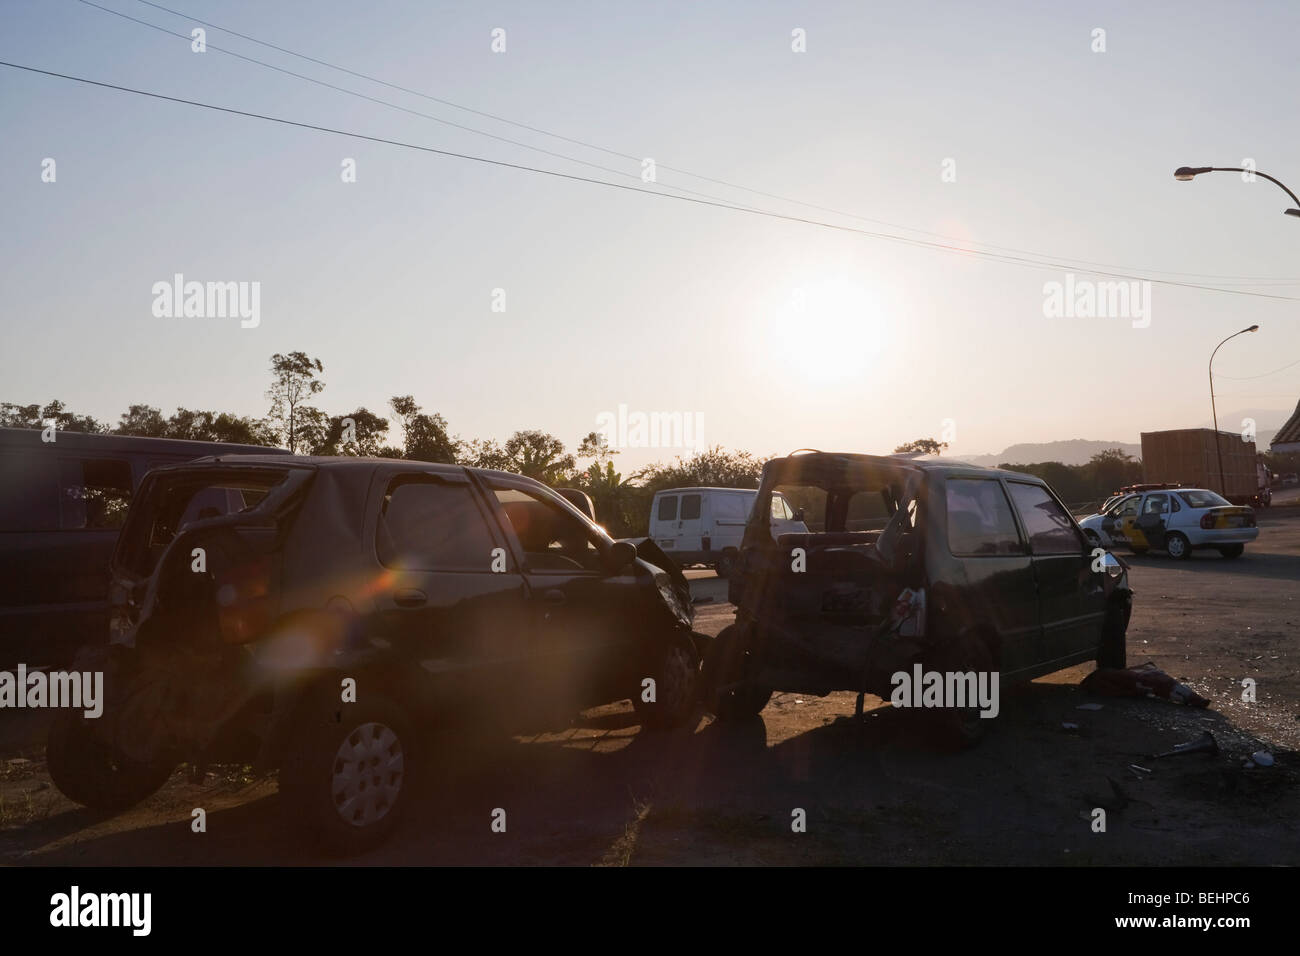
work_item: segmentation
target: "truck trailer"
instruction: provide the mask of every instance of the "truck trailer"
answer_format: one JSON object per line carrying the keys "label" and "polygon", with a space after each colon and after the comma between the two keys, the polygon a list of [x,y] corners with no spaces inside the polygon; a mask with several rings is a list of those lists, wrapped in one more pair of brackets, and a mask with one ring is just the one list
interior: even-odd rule
{"label": "truck trailer", "polygon": [[1196,428],[1141,433],[1144,482],[1148,484],[1176,484],[1189,488],[1202,488],[1218,492],[1234,504],[1246,504],[1257,508],[1268,506],[1270,494],[1267,480],[1261,482],[1259,461],[1254,440],[1244,440],[1240,433],[1217,432],[1218,446],[1216,450],[1216,433],[1213,429]]}

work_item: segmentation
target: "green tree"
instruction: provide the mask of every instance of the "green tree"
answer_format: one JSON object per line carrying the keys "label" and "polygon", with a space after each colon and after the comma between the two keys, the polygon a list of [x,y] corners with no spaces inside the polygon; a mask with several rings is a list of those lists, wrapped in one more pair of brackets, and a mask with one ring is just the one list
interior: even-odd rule
{"label": "green tree", "polygon": [[202,441],[226,442],[276,447],[278,436],[274,427],[263,421],[222,412],[191,410],[180,407],[167,419],[164,437]]}
{"label": "green tree", "polygon": [[59,431],[91,433],[104,433],[108,429],[92,417],[69,412],[61,401],[55,400],[42,407],[37,404],[20,406],[12,403],[0,403],[0,426],[33,429],[42,429],[52,420]]}
{"label": "green tree", "polygon": [[440,463],[456,463],[462,446],[449,435],[447,423],[440,414],[426,414],[410,395],[391,397],[390,405],[402,426],[404,437],[403,457],[408,459]]}
{"label": "green tree", "polygon": [[310,438],[314,437],[317,443],[323,438],[324,426],[321,413],[314,409],[307,416],[308,431],[316,432],[315,436],[304,436],[299,433],[299,411],[310,397],[320,393],[326,387],[316,376],[323,373],[323,366],[319,359],[312,359],[300,350],[286,354],[276,353],[271,358],[272,385],[265,395],[271,402],[269,418],[275,425],[286,448],[295,453],[313,447]]}
{"label": "green tree", "polygon": [[626,537],[636,534],[640,500],[646,497],[644,490],[633,486],[630,478],[626,479],[614,470],[612,462],[606,461],[603,468],[598,462],[592,462],[586,470],[575,476],[575,485],[591,497],[597,521],[614,537]]}
{"label": "green tree", "polygon": [[618,451],[609,447],[606,436],[598,432],[592,431],[581,439],[576,455],[580,459],[592,458],[598,464],[603,465],[609,462]]}
{"label": "green tree", "polygon": [[574,455],[566,454],[563,442],[555,436],[536,430],[522,430],[516,432],[508,439],[503,448],[507,461],[507,469],[552,485],[563,482],[576,466]]}
{"label": "green tree", "polygon": [[368,457],[380,457],[385,450],[383,442],[387,434],[388,420],[373,413],[364,407],[360,407],[346,415],[329,417],[322,442],[314,448],[314,455],[342,455]]}
{"label": "green tree", "polygon": [[948,442],[940,442],[932,438],[924,438],[905,443],[895,448],[893,454],[916,453],[940,455],[943,449],[948,447]]}
{"label": "green tree", "polygon": [[120,415],[118,425],[114,430],[116,434],[145,437],[168,437],[168,423],[158,408],[143,404],[132,404],[127,412]]}
{"label": "green tree", "polygon": [[509,470],[511,463],[509,457],[499,443],[491,439],[474,439],[467,443],[461,443],[461,449],[458,459],[459,463],[472,467],[500,470]]}

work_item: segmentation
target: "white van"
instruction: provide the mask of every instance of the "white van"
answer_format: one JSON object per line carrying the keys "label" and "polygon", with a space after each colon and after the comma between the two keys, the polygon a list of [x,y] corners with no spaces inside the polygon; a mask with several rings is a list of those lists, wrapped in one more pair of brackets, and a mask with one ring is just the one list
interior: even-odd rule
{"label": "white van", "polygon": [[[720,577],[727,577],[737,556],[746,523],[757,496],[757,489],[703,487],[665,489],[654,494],[649,524],[649,536],[682,567],[701,565],[714,568]],[[808,528],[780,493],[773,493],[771,521],[774,536],[781,533],[808,533]]]}

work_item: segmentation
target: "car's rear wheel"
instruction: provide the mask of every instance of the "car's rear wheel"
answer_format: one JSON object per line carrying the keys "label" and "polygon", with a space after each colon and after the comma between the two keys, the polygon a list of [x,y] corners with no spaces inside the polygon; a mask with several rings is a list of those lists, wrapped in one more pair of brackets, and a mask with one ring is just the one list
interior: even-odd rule
{"label": "car's rear wheel", "polygon": [[290,820],[316,837],[331,852],[355,854],[378,845],[394,830],[407,803],[412,782],[411,749],[413,741],[406,715],[398,705],[384,696],[371,695],[359,702],[341,704],[334,711],[320,704],[310,704],[304,720],[303,735],[280,770],[280,795]]}
{"label": "car's rear wheel", "polygon": [[660,653],[652,675],[655,700],[651,701],[645,699],[649,687],[643,683],[631,699],[644,727],[657,730],[674,728],[684,724],[694,711],[697,698],[700,661],[693,646],[686,640],[674,640]]}
{"label": "car's rear wheel", "polygon": [[1192,549],[1189,541],[1186,536],[1179,532],[1170,532],[1166,538],[1166,550],[1170,558],[1177,560],[1185,560],[1190,557]]}
{"label": "car's rear wheel", "polygon": [[55,717],[47,739],[46,756],[47,768],[54,784],[68,799],[91,809],[116,813],[135,805],[161,788],[176,767],[175,761],[137,762],[116,753],[111,745],[97,736],[81,713],[74,711],[60,711]]}
{"label": "car's rear wheel", "polygon": [[701,676],[702,696],[706,708],[721,720],[738,720],[752,717],[760,713],[771,697],[773,690],[755,684],[752,679],[756,664],[752,651],[746,646],[744,631],[736,625],[730,625],[722,630],[714,640],[705,657]]}
{"label": "car's rear wheel", "polygon": [[1234,559],[1240,557],[1244,551],[1244,544],[1234,544],[1230,545],[1220,546],[1218,549],[1221,555],[1226,559]]}
{"label": "car's rear wheel", "polygon": [[721,552],[715,563],[715,572],[719,578],[729,578],[734,574],[737,563],[737,553],[733,550]]}
{"label": "car's rear wheel", "polygon": [[[964,707],[948,706],[923,710],[929,732],[936,745],[946,750],[961,750],[969,748],[980,742],[986,734],[989,718],[981,717],[981,709],[977,700]],[[979,634],[968,634],[937,653],[927,664],[927,670],[935,670],[942,674],[975,672],[978,687],[980,674],[990,674],[996,665],[988,644]],[[991,680],[986,677],[986,686],[991,686]]]}

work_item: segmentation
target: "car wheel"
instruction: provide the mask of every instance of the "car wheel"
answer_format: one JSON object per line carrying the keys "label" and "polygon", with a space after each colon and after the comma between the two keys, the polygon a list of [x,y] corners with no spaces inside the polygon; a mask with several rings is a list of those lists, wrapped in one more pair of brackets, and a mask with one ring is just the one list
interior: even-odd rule
{"label": "car wheel", "polygon": [[655,701],[645,701],[646,686],[641,685],[631,699],[644,727],[656,730],[671,729],[682,725],[693,714],[697,698],[700,661],[694,649],[686,640],[674,640],[659,657],[653,674],[655,695]]}
{"label": "car wheel", "polygon": [[1240,557],[1244,551],[1244,544],[1235,544],[1218,547],[1218,549],[1223,558],[1228,559],[1234,559]]}
{"label": "car wheel", "polygon": [[1108,599],[1096,661],[1097,667],[1108,669],[1123,669],[1127,667],[1126,654],[1126,637],[1127,627],[1131,616],[1132,594],[1127,591],[1117,591]]}
{"label": "car wheel", "polygon": [[[771,697],[773,690],[755,685],[749,678],[755,664],[752,653],[744,644],[742,629],[735,625],[729,625],[715,638],[705,657],[701,677],[702,696],[706,708],[721,720],[738,720],[755,716],[761,712]],[[722,691],[717,688],[736,685]]]}
{"label": "car wheel", "polygon": [[724,579],[729,578],[734,574],[737,562],[737,555],[735,551],[724,551],[718,558],[715,564],[715,571],[718,577]]}
{"label": "car wheel", "polygon": [[55,787],[69,799],[91,809],[116,813],[135,805],[154,793],[168,780],[177,764],[171,761],[140,763],[115,753],[112,746],[98,737],[80,712],[60,711],[55,717],[47,738],[46,754],[47,768]]}
{"label": "car wheel", "polygon": [[312,704],[303,731],[304,735],[280,769],[280,790],[285,812],[293,823],[317,838],[330,853],[355,854],[374,847],[386,839],[401,818],[412,783],[411,748],[413,741],[406,716],[400,707],[386,697],[374,695],[357,703],[342,704],[338,711]]}
{"label": "car wheel", "polygon": [[1170,532],[1166,539],[1166,550],[1169,557],[1175,560],[1185,560],[1190,557],[1192,549],[1186,536],[1179,532]]}
{"label": "car wheel", "polygon": [[[945,750],[965,750],[979,743],[985,735],[989,719],[982,716],[977,702],[975,706],[930,708],[920,712],[926,720],[930,735],[936,745]],[[977,674],[991,672],[996,666],[988,645],[979,635],[971,634],[952,647],[941,650],[926,666],[941,673],[956,672],[964,673],[973,671]]]}

